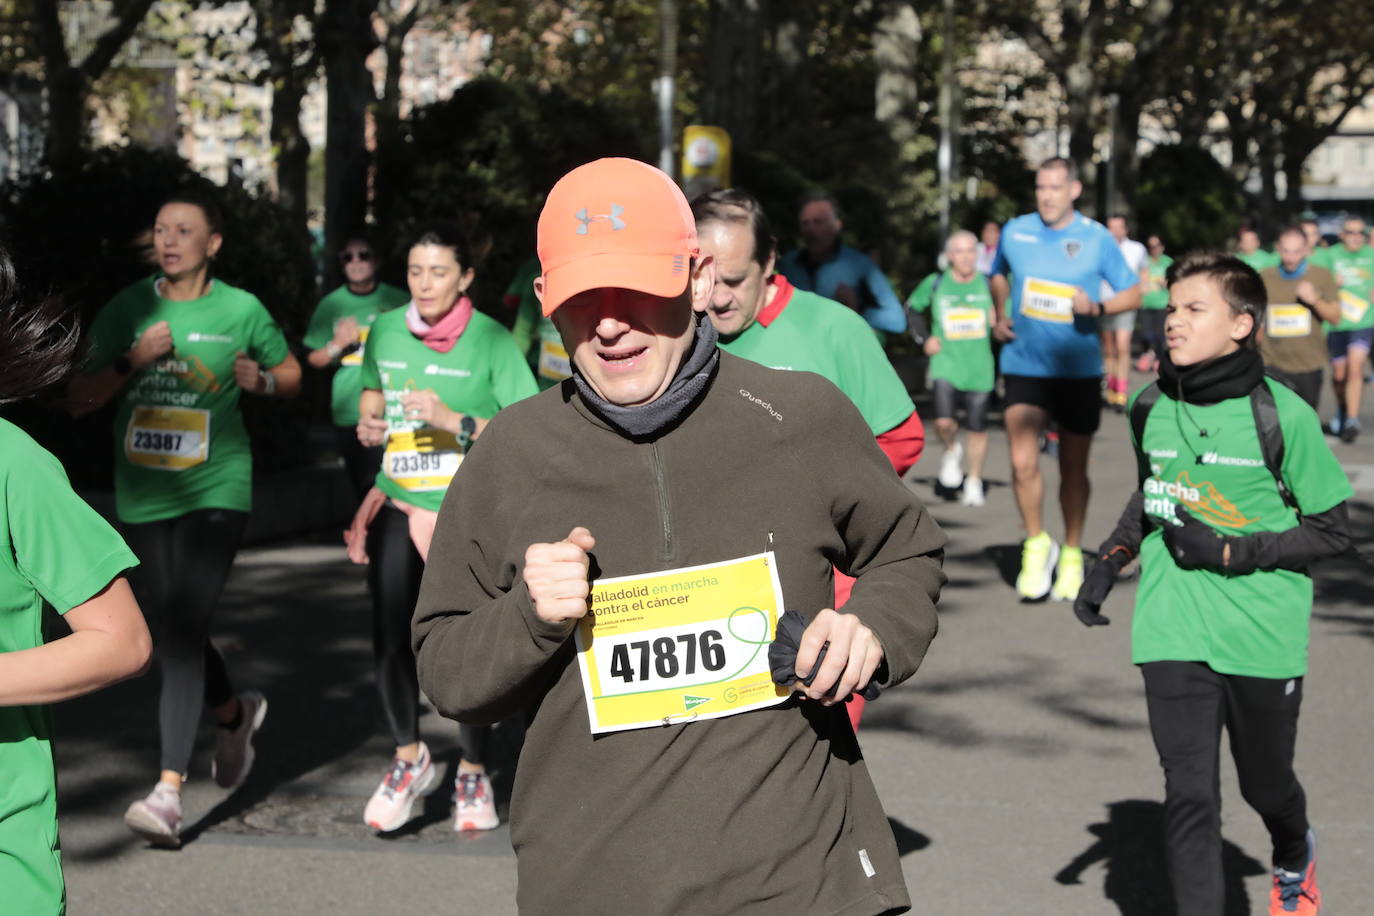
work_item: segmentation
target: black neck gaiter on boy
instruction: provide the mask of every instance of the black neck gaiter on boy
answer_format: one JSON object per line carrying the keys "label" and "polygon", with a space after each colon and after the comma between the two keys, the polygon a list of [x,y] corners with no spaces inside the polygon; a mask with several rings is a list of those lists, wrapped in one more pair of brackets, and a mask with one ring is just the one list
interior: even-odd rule
{"label": "black neck gaiter on boy", "polygon": [[1264,379],[1264,364],[1257,349],[1243,347],[1236,352],[1184,367],[1175,367],[1166,351],[1159,365],[1159,389],[1171,398],[1191,404],[1206,405],[1248,395]]}

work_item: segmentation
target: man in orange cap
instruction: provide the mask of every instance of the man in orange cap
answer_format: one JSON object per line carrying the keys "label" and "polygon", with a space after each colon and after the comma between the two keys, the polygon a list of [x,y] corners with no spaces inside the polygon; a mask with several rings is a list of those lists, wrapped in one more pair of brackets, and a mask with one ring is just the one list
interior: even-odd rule
{"label": "man in orange cap", "polygon": [[[558,328],[575,370],[572,379],[500,412],[465,459],[440,514],[413,627],[421,685],[444,716],[489,723],[523,708],[529,722],[511,809],[512,840],[519,858],[518,908],[526,914],[775,912],[873,914],[904,911],[910,903],[891,833],[846,716],[842,701],[871,682],[890,687],[913,674],[935,633],[944,535],[892,470],[861,415],[835,386],[815,374],[773,370],[719,351],[714,325],[700,317],[714,290],[715,264],[699,253],[694,220],[683,194],[667,175],[636,160],[602,159],[569,172],[550,192],[539,221],[537,295]],[[784,608],[807,619],[793,666],[800,681],[773,685],[766,650]],[[832,565],[858,579],[844,614],[832,610]]]}

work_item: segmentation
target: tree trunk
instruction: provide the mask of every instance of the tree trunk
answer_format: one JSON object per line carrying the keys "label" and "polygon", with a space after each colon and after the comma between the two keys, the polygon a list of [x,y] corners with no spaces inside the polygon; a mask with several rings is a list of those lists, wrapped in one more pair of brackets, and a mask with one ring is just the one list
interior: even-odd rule
{"label": "tree trunk", "polygon": [[328,0],[321,23],[320,43],[326,79],[325,222],[326,255],[330,263],[351,232],[364,223],[367,213],[367,186],[369,159],[366,147],[366,111],[375,98],[366,59],[375,44],[370,22],[376,0]]}
{"label": "tree trunk", "polygon": [[1261,184],[1257,212],[1261,238],[1275,239],[1279,226],[1279,213],[1277,193],[1277,171],[1275,142],[1266,133],[1260,144],[1257,157],[1261,178]]}
{"label": "tree trunk", "polygon": [[1086,191],[1078,202],[1079,208],[1090,216],[1096,216],[1098,209],[1095,196],[1097,172],[1094,160],[1094,142],[1096,131],[1093,104],[1098,94],[1098,81],[1089,60],[1072,63],[1066,70],[1064,81],[1070,132],[1069,157],[1077,166]]}
{"label": "tree trunk", "polygon": [[722,127],[730,133],[734,145],[741,149],[748,149],[753,143],[760,97],[759,76],[759,61],[763,53],[761,33],[759,0],[712,0],[709,11],[706,71],[701,110],[706,123]]}
{"label": "tree trunk", "polygon": [[[918,90],[916,73],[922,36],[920,19],[912,2],[892,3],[873,34],[873,60],[878,72],[875,83],[875,119],[884,126],[903,159],[914,155],[914,151],[907,152],[906,147],[916,136]],[[955,37],[951,34],[943,34],[942,41],[951,42]]]}
{"label": "tree trunk", "polygon": [[308,224],[308,165],[310,145],[303,133],[300,122],[302,103],[309,80],[314,76],[316,57],[312,52],[304,62],[298,60],[298,50],[292,36],[295,14],[291,4],[265,0],[259,0],[254,5],[257,34],[256,45],[268,59],[267,75],[273,91],[269,137],[275,150],[277,198],[295,231],[306,232]]}
{"label": "tree trunk", "polygon": [[773,62],[762,111],[764,128],[772,132],[791,125],[800,114],[809,110],[811,102],[810,71],[808,64],[810,36],[812,25],[810,5],[789,0],[768,0],[768,20]]}
{"label": "tree trunk", "polygon": [[45,140],[45,159],[54,166],[64,166],[78,159],[86,143],[87,135],[86,98],[89,87],[76,68],[68,66],[46,73],[45,83],[47,102],[47,130]]}
{"label": "tree trunk", "polygon": [[1111,199],[1106,202],[1107,214],[1128,214],[1134,225],[1134,205],[1139,175],[1140,158],[1138,154],[1139,130],[1141,107],[1139,95],[1132,87],[1122,86],[1118,92],[1118,102],[1112,142],[1112,157],[1115,173],[1115,180]]}

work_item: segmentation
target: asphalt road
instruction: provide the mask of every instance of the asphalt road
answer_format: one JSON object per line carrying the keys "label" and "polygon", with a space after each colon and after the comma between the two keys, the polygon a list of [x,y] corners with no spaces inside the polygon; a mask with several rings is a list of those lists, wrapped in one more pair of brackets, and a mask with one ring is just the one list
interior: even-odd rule
{"label": "asphalt road", "polygon": [[[389,750],[372,681],[370,614],[360,570],[348,565],[332,534],[242,550],[219,615],[216,636],[239,683],[263,688],[271,704],[250,781],[230,795],[209,781],[210,727],[204,727],[186,793],[187,843],[178,853],[147,849],[123,828],[119,815],[156,779],[155,675],[58,707],[62,839],[72,914],[497,914],[514,912],[515,869],[506,828],[471,838],[450,831],[448,787],[430,796],[424,814],[398,836],[377,839],[361,822],[362,805],[386,767]],[[1129,624],[1135,582],[1123,580],[1104,609],[1114,625],[1086,630],[1063,603],[1020,604],[1012,590],[1021,534],[1010,494],[1004,436],[993,430],[986,508],[966,509],[931,493],[940,450],[933,445],[909,478],[950,535],[939,636],[918,676],[868,708],[861,742],[896,833],[916,913],[1153,916],[1170,913],[1160,845],[1162,778],[1148,733],[1140,675],[1129,662]],[[1374,625],[1369,572],[1345,562],[1321,564],[1297,760],[1322,848],[1319,872],[1329,914],[1364,914],[1374,869],[1374,734],[1366,704],[1374,665]],[[1239,797],[1229,758],[1223,768],[1230,913],[1263,913],[1267,900],[1269,851],[1263,825]],[[1123,417],[1107,416],[1094,451],[1088,540],[1094,544],[1109,531],[1135,479]],[[1366,551],[1374,537],[1374,412],[1365,410],[1366,442],[1333,447],[1357,487],[1354,524]],[[438,758],[455,766],[456,726],[428,712],[422,727]],[[508,798],[518,728],[498,730],[497,794]],[[1047,493],[1057,492],[1057,478],[1046,460]]]}

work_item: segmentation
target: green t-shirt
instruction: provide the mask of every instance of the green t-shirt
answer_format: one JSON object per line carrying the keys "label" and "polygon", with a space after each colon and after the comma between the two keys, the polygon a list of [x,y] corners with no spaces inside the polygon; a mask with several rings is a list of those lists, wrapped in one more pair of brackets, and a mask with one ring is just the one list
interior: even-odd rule
{"label": "green t-shirt", "polygon": [[991,391],[994,383],[994,365],[989,330],[994,321],[993,305],[985,275],[977,275],[969,282],[959,283],[948,272],[928,275],[907,300],[908,308],[928,313],[931,335],[941,340],[941,350],[930,359],[929,375],[933,379],[943,379],[958,391],[977,392]]}
{"label": "green t-shirt", "polygon": [[901,425],[915,410],[914,404],[867,323],[857,312],[813,293],[799,290],[780,278],[773,281],[777,290],[772,301],[746,330],[728,340],[722,338],[718,346],[732,354],[775,369],[815,372],[835,384],[855,405],[876,436]]}
{"label": "green t-shirt", "polygon": [[1322,266],[1326,266],[1333,274],[1340,288],[1342,319],[1338,324],[1327,324],[1329,330],[1342,331],[1374,327],[1374,310],[1371,306],[1371,301],[1374,297],[1374,248],[1366,245],[1353,253],[1342,244],[1324,249],[1325,254]]}
{"label": "green t-shirt", "polygon": [[539,259],[531,259],[522,268],[505,293],[508,302],[517,301],[517,317],[511,332],[519,348],[528,354],[529,363],[541,390],[554,386],[572,375],[571,362],[558,331],[552,320],[542,314],[542,308],[533,291],[533,280],[541,274]]}
{"label": "green t-shirt", "polygon": [[[43,643],[42,610],[45,599],[61,614],[87,601],[138,560],[113,529],[72,491],[60,463],[15,425],[0,419],[0,590],[0,653],[36,648]],[[4,912],[54,914],[65,910],[65,894],[62,876],[49,710],[44,706],[0,706],[0,893]]]}
{"label": "green t-shirt", "polygon": [[[324,347],[333,339],[335,325],[344,318],[353,317],[360,327],[359,344],[365,344],[370,329],[378,314],[409,302],[409,293],[380,282],[371,293],[364,295],[353,294],[344,284],[320,300],[302,342],[312,351]],[[334,425],[355,427],[359,418],[358,408],[361,385],[362,346],[342,356],[332,378],[331,412]]]}
{"label": "green t-shirt", "polygon": [[133,375],[119,393],[114,431],[116,506],[118,518],[125,523],[141,523],[174,517],[203,508],[251,510],[251,450],[239,407],[240,390],[234,379],[235,356],[242,351],[266,368],[278,366],[290,353],[279,326],[255,296],[216,278],[205,296],[193,301],[171,301],[158,296],[152,276],[127,287],[103,308],[90,329],[91,352],[85,371],[97,372],[128,351],[147,327],[165,320],[170,324],[174,348],[169,355]]}
{"label": "green t-shirt", "polygon": [[[1310,576],[1287,570],[1260,571],[1232,577],[1208,570],[1182,570],[1165,547],[1160,528],[1152,527],[1141,545],[1141,575],[1132,630],[1133,661],[1201,661],[1223,674],[1273,678],[1298,677],[1306,672],[1313,585]],[[1148,416],[1142,440],[1153,472],[1144,484],[1145,514],[1158,519],[1172,519],[1177,502],[1214,528],[1233,535],[1287,530],[1299,524],[1295,511],[1283,502],[1272,474],[1265,465],[1249,397],[1232,398],[1213,405],[1188,404],[1183,415],[1177,402],[1162,393]],[[1352,488],[1326,443],[1316,414],[1298,395],[1280,383],[1266,379],[1277,406],[1284,442],[1283,477],[1304,515],[1325,512],[1353,495]]]}
{"label": "green t-shirt", "polygon": [[1237,258],[1258,272],[1281,263],[1276,253],[1262,249],[1258,249],[1250,254],[1236,253]]}
{"label": "green t-shirt", "polygon": [[493,319],[475,310],[453,350],[442,354],[425,345],[407,328],[405,310],[398,309],[379,315],[363,353],[362,388],[383,391],[388,429],[387,450],[375,484],[391,498],[437,512],[452,476],[461,462],[463,444],[452,435],[405,417],[400,397],[407,391],[434,390],[448,409],[486,420],[508,405],[538,392],[533,376],[509,332]]}
{"label": "green t-shirt", "polygon": [[1142,308],[1148,310],[1162,310],[1168,307],[1169,294],[1165,279],[1168,267],[1173,263],[1173,259],[1164,253],[1156,258],[1152,257],[1146,263],[1148,280],[1142,299]]}

